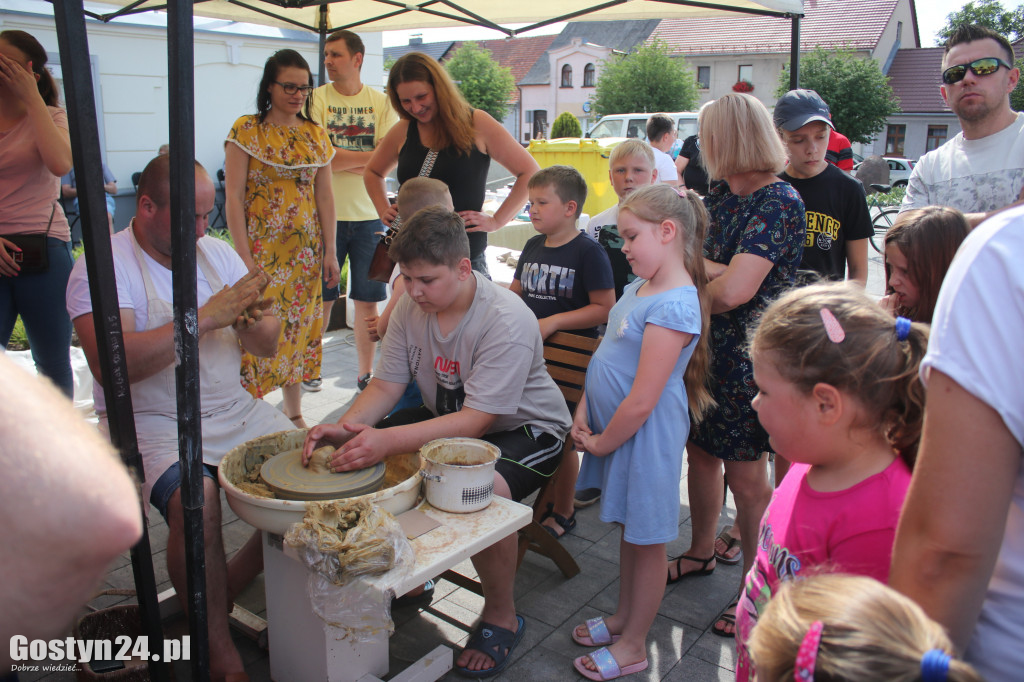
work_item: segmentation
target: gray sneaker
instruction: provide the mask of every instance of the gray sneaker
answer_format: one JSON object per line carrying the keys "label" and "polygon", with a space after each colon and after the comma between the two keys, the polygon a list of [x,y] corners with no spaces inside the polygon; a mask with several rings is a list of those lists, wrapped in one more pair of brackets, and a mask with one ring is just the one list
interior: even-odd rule
{"label": "gray sneaker", "polygon": [[588,488],[576,492],[574,499],[574,507],[580,509],[588,507],[599,501],[602,493],[601,489],[597,488]]}
{"label": "gray sneaker", "polygon": [[372,377],[373,376],[369,373],[364,374],[364,375],[357,377],[357,386],[359,391],[363,391],[368,385]]}
{"label": "gray sneaker", "polygon": [[322,380],[321,376],[316,378],[308,381],[302,381],[302,388],[307,391],[312,392],[318,392],[322,390]]}

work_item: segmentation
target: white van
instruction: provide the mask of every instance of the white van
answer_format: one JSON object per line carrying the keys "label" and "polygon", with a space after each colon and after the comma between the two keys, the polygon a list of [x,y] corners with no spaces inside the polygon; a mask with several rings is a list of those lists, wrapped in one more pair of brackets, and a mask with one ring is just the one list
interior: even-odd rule
{"label": "white van", "polygon": [[[634,113],[630,114],[615,114],[602,117],[585,137],[597,139],[612,137],[637,138],[646,141],[646,128],[647,120],[653,114],[645,113]],[[678,138],[682,140],[697,133],[697,122],[698,114],[694,112],[678,112],[665,114],[676,121]]]}

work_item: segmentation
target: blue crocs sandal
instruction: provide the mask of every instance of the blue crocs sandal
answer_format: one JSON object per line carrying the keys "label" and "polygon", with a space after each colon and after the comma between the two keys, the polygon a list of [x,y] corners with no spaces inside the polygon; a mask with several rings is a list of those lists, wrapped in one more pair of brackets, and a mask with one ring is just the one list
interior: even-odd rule
{"label": "blue crocs sandal", "polygon": [[522,616],[517,614],[518,628],[516,632],[484,622],[480,623],[467,642],[465,650],[472,650],[481,652],[489,656],[495,661],[495,665],[490,668],[479,670],[470,670],[464,667],[455,667],[456,671],[463,676],[471,678],[487,678],[499,674],[506,666],[510,656],[515,647],[521,640],[525,631],[525,621]]}

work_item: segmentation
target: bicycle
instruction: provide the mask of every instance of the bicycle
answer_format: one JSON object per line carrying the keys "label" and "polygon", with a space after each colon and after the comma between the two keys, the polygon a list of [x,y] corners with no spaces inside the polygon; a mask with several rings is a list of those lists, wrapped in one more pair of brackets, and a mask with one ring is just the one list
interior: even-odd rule
{"label": "bicycle", "polygon": [[884,253],[884,239],[887,232],[892,226],[899,211],[898,207],[884,205],[878,202],[877,197],[882,194],[888,194],[892,189],[890,185],[871,184],[870,188],[876,191],[867,200],[869,212],[873,209],[878,209],[878,213],[872,217],[873,234],[869,238],[870,244],[875,251],[880,254]]}

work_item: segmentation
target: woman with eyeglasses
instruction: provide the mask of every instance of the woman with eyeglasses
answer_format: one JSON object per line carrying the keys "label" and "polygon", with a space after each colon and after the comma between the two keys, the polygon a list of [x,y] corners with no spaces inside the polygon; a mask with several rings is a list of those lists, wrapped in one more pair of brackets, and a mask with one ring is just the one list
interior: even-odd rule
{"label": "woman with eyeglasses", "polygon": [[282,387],[284,412],[298,428],[306,428],[301,411],[301,382],[321,376],[322,278],[336,286],[340,272],[336,255],[334,210],[330,162],[335,153],[325,130],[308,119],[308,97],[313,88],[310,66],[298,52],[284,48],[268,58],[257,95],[257,114],[240,117],[233,125],[225,143],[225,204],[228,227],[236,249],[248,268],[259,267],[271,278],[265,295],[272,303],[269,313],[281,319],[281,335],[276,356],[267,359],[243,353],[242,384],[257,398]]}
{"label": "woman with eyeglasses", "polygon": [[47,52],[33,36],[20,30],[0,31],[0,353],[7,345],[19,313],[26,329],[33,359],[40,373],[50,378],[70,398],[73,392],[73,379],[69,351],[72,327],[65,305],[65,290],[73,262],[69,224],[58,201],[61,176],[73,168],[67,116],[59,106],[55,82],[46,67]]}

